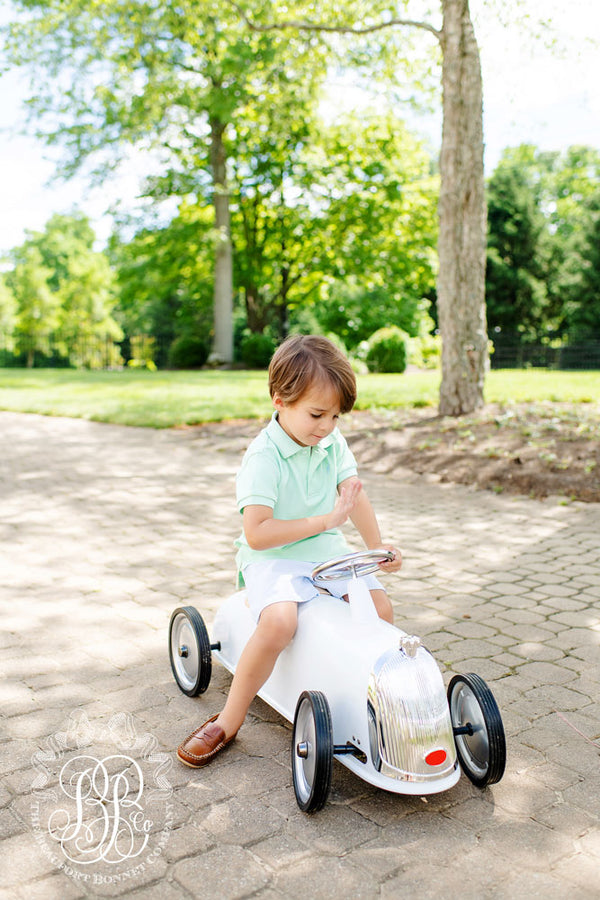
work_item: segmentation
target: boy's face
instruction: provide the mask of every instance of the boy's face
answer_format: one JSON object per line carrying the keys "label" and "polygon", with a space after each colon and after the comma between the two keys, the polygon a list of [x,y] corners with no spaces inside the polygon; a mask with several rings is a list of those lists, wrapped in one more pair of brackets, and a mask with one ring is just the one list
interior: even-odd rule
{"label": "boy's face", "polygon": [[340,412],[340,401],[336,390],[330,384],[321,384],[310,387],[294,404],[287,404],[275,393],[273,400],[274,406],[278,413],[278,421],[288,436],[302,446],[314,446],[323,438],[332,432],[337,425]]}

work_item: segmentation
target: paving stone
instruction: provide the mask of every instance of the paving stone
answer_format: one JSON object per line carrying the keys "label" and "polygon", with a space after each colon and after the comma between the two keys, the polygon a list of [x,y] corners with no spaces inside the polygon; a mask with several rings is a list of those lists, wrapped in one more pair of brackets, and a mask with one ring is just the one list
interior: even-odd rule
{"label": "paving stone", "polygon": [[281,830],[283,826],[282,818],[277,811],[265,804],[243,797],[243,799],[233,799],[212,807],[202,819],[199,815],[196,820],[207,833],[212,837],[213,841],[225,845],[230,844],[240,846],[247,846],[259,842]]}
{"label": "paving stone", "polygon": [[8,887],[18,887],[33,879],[39,878],[54,873],[56,869],[56,864],[46,856],[35,841],[31,833],[23,833],[6,838],[0,842],[0,873],[3,886]]}
{"label": "paving stone", "polygon": [[176,863],[173,870],[174,878],[194,897],[198,897],[198,889],[201,884],[203,895],[226,898],[232,900],[249,896],[266,886],[270,880],[269,874],[256,861],[253,855],[242,848],[229,846],[225,847],[217,847],[197,857]]}
{"label": "paving stone", "polygon": [[581,853],[577,853],[559,862],[552,870],[553,877],[559,879],[565,884],[569,886],[568,897],[572,896],[571,889],[575,887],[584,892],[583,896],[588,900],[592,900],[598,895],[598,859],[594,856]]}
{"label": "paving stone", "polygon": [[526,660],[537,661],[550,661],[559,660],[564,661],[564,654],[562,650],[550,644],[550,642],[543,643],[539,642],[528,642],[524,643],[514,642],[510,648],[511,652]]}
{"label": "paving stone", "polygon": [[163,878],[156,883],[144,886],[139,889],[129,892],[127,896],[132,898],[132,900],[189,900],[193,895],[180,885],[176,883],[172,883]]}
{"label": "paving stone", "polygon": [[26,887],[17,888],[13,896],[27,900],[76,900],[90,894],[85,886],[61,873],[54,876],[46,877],[39,881],[29,882]]}
{"label": "paving stone", "polygon": [[582,888],[571,885],[567,888],[564,881],[553,873],[532,872],[525,875],[520,873],[516,876],[512,873],[493,893],[494,900],[535,900],[563,900],[567,897],[571,900],[593,900],[595,893],[595,888]]}
{"label": "paving stone", "polygon": [[566,835],[555,832],[532,820],[517,821],[498,823],[495,827],[483,831],[480,837],[480,846],[485,849],[487,847],[494,850],[501,846],[504,859],[510,859],[512,866],[518,866],[526,871],[537,871],[539,856],[543,855],[549,868],[560,860],[573,853],[575,848],[570,838]]}
{"label": "paving stone", "polygon": [[260,859],[273,871],[284,869],[302,860],[312,856],[312,850],[290,835],[284,832],[280,832],[273,836],[252,846],[252,854]]}
{"label": "paving stone", "polygon": [[11,809],[4,808],[0,810],[0,840],[20,834],[21,834],[27,829],[20,817],[14,815]]}
{"label": "paving stone", "polygon": [[572,682],[572,673],[559,665],[555,665],[547,662],[535,661],[537,662],[523,663],[519,668],[519,677],[524,679],[530,682],[532,686],[536,686],[548,684],[561,684]]}
{"label": "paving stone", "polygon": [[365,900],[375,900],[379,895],[378,883],[368,873],[353,864],[349,858],[319,857],[301,861],[288,867],[283,871],[278,873],[273,880],[274,887],[285,897],[291,900],[305,900],[308,891],[312,900],[345,900],[349,897]]}
{"label": "paving stone", "polygon": [[182,827],[173,830],[170,834],[164,850],[165,857],[168,862],[175,862],[181,859],[186,858],[195,857],[202,854],[214,845],[214,841],[210,835],[200,828],[190,824],[188,819]]}
{"label": "paving stone", "polygon": [[575,843],[585,834],[596,835],[600,833],[598,827],[600,823],[598,817],[582,808],[568,804],[562,800],[553,805],[537,812],[534,817],[536,821],[552,829],[567,834]]}

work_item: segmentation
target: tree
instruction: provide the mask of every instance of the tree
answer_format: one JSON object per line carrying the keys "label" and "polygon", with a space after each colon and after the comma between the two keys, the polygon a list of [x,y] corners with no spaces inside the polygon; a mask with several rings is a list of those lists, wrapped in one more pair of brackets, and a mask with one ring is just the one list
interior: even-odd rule
{"label": "tree", "polygon": [[535,163],[535,147],[523,146],[514,150],[506,150],[488,185],[488,240],[486,286],[487,317],[490,327],[538,339],[548,326],[548,308],[547,285],[549,251],[547,222],[542,210],[542,183],[539,168]]}
{"label": "tree", "polygon": [[42,255],[38,247],[30,244],[23,247],[18,256],[19,260],[13,272],[8,274],[9,285],[17,301],[16,334],[18,351],[25,354],[28,368],[33,367],[36,353],[50,354],[50,334],[58,326],[59,316],[59,298],[50,290],[49,281],[53,271],[44,265]]}
{"label": "tree", "polygon": [[17,307],[13,293],[7,286],[4,278],[0,275],[0,349],[7,351],[12,350]]}
{"label": "tree", "polygon": [[[214,347],[216,355],[227,362],[232,359],[232,263],[228,171],[233,127],[251,109],[268,108],[278,103],[285,88],[304,103],[326,68],[317,47],[279,35],[249,34],[239,15],[216,0],[181,0],[176,5],[145,0],[132,4],[114,0],[92,3],[87,0],[13,0],[27,15],[10,27],[9,57],[13,62],[34,67],[36,81],[31,99],[32,113],[41,117],[40,137],[63,145],[67,152],[67,175],[92,158],[101,160],[94,171],[97,177],[106,178],[128,147],[152,152],[162,175],[150,180],[147,192],[155,198],[191,197],[196,201],[210,196],[214,211]],[[44,90],[40,90],[37,65],[51,74]]]}
{"label": "tree", "polygon": [[[360,121],[349,116],[331,126],[315,121],[309,131],[304,123],[287,143],[275,141],[273,128],[258,138],[249,135],[244,155],[252,160],[250,177],[240,176],[237,190],[232,190],[232,227],[235,250],[236,282],[244,291],[249,328],[258,332],[267,327],[278,337],[284,337],[289,326],[294,327],[298,311],[311,304],[316,319],[326,331],[335,330],[351,346],[392,321],[415,333],[423,311],[423,298],[431,295],[434,289],[437,177],[431,173],[431,159],[399,120],[365,111]],[[360,309],[365,296],[378,301]],[[243,169],[251,163],[238,154]]]}
{"label": "tree", "polygon": [[580,255],[581,267],[568,303],[566,312],[568,325],[580,335],[593,335],[597,338],[600,333],[600,188],[591,196],[587,197],[584,203],[587,217],[580,247]]}
{"label": "tree", "polygon": [[120,339],[121,332],[111,313],[115,302],[113,274],[105,255],[93,250],[95,236],[85,215],[53,215],[42,232],[29,232],[24,243],[11,252],[14,268],[7,277],[18,305],[17,330],[22,350],[26,350],[28,365],[33,365],[35,352],[49,354],[53,348],[73,364],[95,366],[102,362],[98,355],[105,342]]}
{"label": "tree", "polygon": [[396,325],[416,336],[435,289],[437,224],[436,207],[439,190],[439,177],[432,173],[432,162],[418,140],[397,119],[364,111],[360,121],[347,116],[324,130],[322,142],[313,149],[317,163],[310,175],[314,191],[325,208],[311,227],[322,232],[321,246],[328,256],[320,263],[327,278],[314,314],[327,331],[336,332],[351,348],[385,325]]}
{"label": "tree", "polygon": [[[483,156],[482,81],[479,50],[470,13],[469,0],[441,0],[442,25],[439,29],[427,21],[393,16],[388,5],[373,0],[368,5],[345,2],[340,14],[337,10],[320,22],[310,21],[314,4],[291,3],[299,18],[265,22],[265,8],[263,3],[252,20],[234,0],[230,0],[254,31],[263,32],[279,29],[360,35],[374,35],[385,29],[408,27],[426,31],[438,40],[442,55],[443,124],[440,160],[440,178],[437,302],[438,318],[443,341],[439,412],[443,415],[457,415],[469,412],[483,405],[483,386],[488,363],[485,292],[486,207]],[[367,24],[355,25],[356,20]]]}
{"label": "tree", "polygon": [[548,222],[550,253],[548,278],[549,298],[560,330],[580,329],[586,321],[590,325],[600,322],[600,296],[594,284],[594,232],[597,225],[597,199],[600,188],[600,150],[585,146],[570,146],[565,153],[538,154],[536,158],[543,192],[542,207]]}
{"label": "tree", "polygon": [[540,339],[549,333],[556,334],[584,327],[582,323],[597,321],[598,293],[594,286],[593,238],[595,225],[595,205],[600,185],[600,152],[590,147],[572,146],[564,153],[541,151],[529,144],[505,151],[489,182],[489,232],[486,295],[490,325],[521,332],[526,337]]}
{"label": "tree", "polygon": [[442,48],[443,124],[440,170],[441,182],[439,212],[439,268],[437,290],[438,319],[442,336],[442,379],[439,409],[442,415],[458,415],[469,412],[483,405],[483,388],[488,361],[485,295],[486,210],[483,155],[482,81],[479,52],[467,0],[442,0],[443,23],[440,38]]}
{"label": "tree", "polygon": [[210,208],[182,202],[176,216],[166,225],[148,226],[139,230],[128,241],[113,235],[110,244],[110,258],[117,274],[117,292],[119,299],[115,315],[127,335],[148,334],[160,337],[165,344],[181,336],[199,336],[209,348],[212,323],[212,284],[214,259],[213,218]]}
{"label": "tree", "polygon": [[302,189],[308,180],[306,173],[314,170],[309,161],[311,149],[318,140],[318,121],[314,104],[305,94],[305,86],[289,84],[286,77],[277,100],[273,91],[273,103],[267,107],[251,109],[235,123],[235,153],[231,158],[231,198],[235,283],[243,295],[247,324],[251,331],[260,333],[267,327],[280,339],[288,333],[290,305],[309,297],[322,276],[319,267],[314,265],[316,238],[314,231],[315,213],[311,206],[311,193]]}

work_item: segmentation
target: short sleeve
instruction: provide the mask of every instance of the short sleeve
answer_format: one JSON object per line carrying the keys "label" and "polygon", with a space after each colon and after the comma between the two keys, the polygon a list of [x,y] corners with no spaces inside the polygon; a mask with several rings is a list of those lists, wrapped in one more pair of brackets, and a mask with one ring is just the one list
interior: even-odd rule
{"label": "short sleeve", "polygon": [[358,474],[358,470],[356,460],[345,439],[341,433],[337,432],[336,437],[335,451],[336,455],[336,470],[337,484],[348,478]]}
{"label": "short sleeve", "polygon": [[278,496],[279,480],[279,467],[273,453],[263,447],[261,452],[253,451],[247,452],[236,478],[236,498],[239,511],[243,512],[244,507],[250,505],[261,505],[274,508]]}

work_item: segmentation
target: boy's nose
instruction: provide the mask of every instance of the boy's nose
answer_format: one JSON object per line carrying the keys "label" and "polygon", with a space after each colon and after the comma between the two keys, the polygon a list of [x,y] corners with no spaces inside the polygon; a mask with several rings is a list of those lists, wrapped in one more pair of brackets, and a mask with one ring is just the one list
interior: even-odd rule
{"label": "boy's nose", "polygon": [[335,423],[329,423],[328,422],[320,424],[319,432],[322,436],[326,436],[332,432],[335,426]]}

